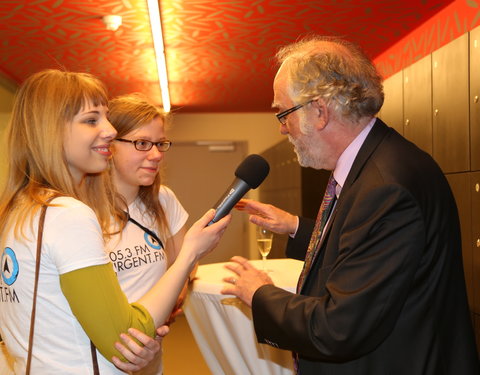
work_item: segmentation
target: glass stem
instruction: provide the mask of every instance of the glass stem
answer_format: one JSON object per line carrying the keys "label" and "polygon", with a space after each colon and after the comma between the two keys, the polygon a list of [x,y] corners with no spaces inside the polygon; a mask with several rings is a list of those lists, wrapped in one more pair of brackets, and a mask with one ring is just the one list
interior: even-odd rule
{"label": "glass stem", "polygon": [[267,269],[266,266],[266,261],[267,257],[266,256],[262,256],[263,271],[267,272],[266,271]]}

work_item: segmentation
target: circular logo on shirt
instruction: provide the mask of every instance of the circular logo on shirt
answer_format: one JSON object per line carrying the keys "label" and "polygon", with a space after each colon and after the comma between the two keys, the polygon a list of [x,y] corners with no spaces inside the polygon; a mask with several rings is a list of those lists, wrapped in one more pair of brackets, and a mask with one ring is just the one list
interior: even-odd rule
{"label": "circular logo on shirt", "polygon": [[161,249],[160,243],[152,236],[145,232],[144,234],[144,238],[147,244],[154,249],[158,249],[157,250]]}
{"label": "circular logo on shirt", "polygon": [[13,284],[16,280],[18,276],[19,270],[19,265],[16,256],[14,252],[10,247],[6,247],[2,255],[0,264],[2,269],[0,270],[3,281],[9,286]]}

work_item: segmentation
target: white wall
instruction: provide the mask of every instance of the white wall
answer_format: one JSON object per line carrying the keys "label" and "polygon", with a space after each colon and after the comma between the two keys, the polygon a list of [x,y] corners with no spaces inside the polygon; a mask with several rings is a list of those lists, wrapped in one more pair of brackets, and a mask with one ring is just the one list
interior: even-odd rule
{"label": "white wall", "polygon": [[169,137],[175,141],[219,140],[247,141],[248,145],[248,153],[260,153],[271,146],[284,139],[279,130],[279,124],[273,113],[204,113],[200,114],[173,114],[173,124],[168,131]]}

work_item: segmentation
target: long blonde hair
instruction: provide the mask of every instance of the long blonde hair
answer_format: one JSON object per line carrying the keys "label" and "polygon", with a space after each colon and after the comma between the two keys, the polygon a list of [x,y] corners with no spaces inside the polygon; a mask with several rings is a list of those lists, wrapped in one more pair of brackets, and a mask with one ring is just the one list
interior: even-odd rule
{"label": "long blonde hair", "polygon": [[[136,93],[117,97],[109,101],[109,120],[117,131],[117,137],[120,138],[160,117],[165,127],[168,118],[165,112],[150,102],[146,97],[139,93]],[[164,239],[168,239],[171,235],[164,210],[159,200],[158,194],[161,184],[161,175],[157,174],[152,185],[139,187],[138,197],[145,207],[147,215],[154,219],[157,226],[154,230]],[[126,224],[127,220],[122,208],[117,205],[115,219],[122,230]],[[126,204],[122,197],[118,196],[118,200],[126,207]]]}
{"label": "long blonde hair", "polygon": [[80,187],[76,186],[66,161],[63,142],[66,126],[81,109],[90,103],[94,105],[107,105],[108,99],[105,87],[96,77],[86,73],[78,73],[55,70],[44,70],[29,77],[19,89],[15,97],[11,117],[6,129],[7,143],[8,171],[6,183],[0,199],[0,233],[3,237],[14,226],[15,238],[25,237],[24,227],[28,220],[31,225],[36,212],[53,195],[69,196],[80,200],[91,207],[96,213],[103,231],[107,234],[110,223],[110,215],[113,205],[113,199],[107,191],[108,178],[102,174],[87,175]]}

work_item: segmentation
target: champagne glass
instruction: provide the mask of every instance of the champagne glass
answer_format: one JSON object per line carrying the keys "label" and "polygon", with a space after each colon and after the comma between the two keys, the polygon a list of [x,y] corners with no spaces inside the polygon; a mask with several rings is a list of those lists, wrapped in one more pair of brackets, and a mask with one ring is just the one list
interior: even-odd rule
{"label": "champagne glass", "polygon": [[273,232],[259,226],[256,227],[256,233],[257,243],[261,256],[262,254],[263,271],[267,272],[266,265],[266,261],[267,257],[270,252],[272,246]]}

